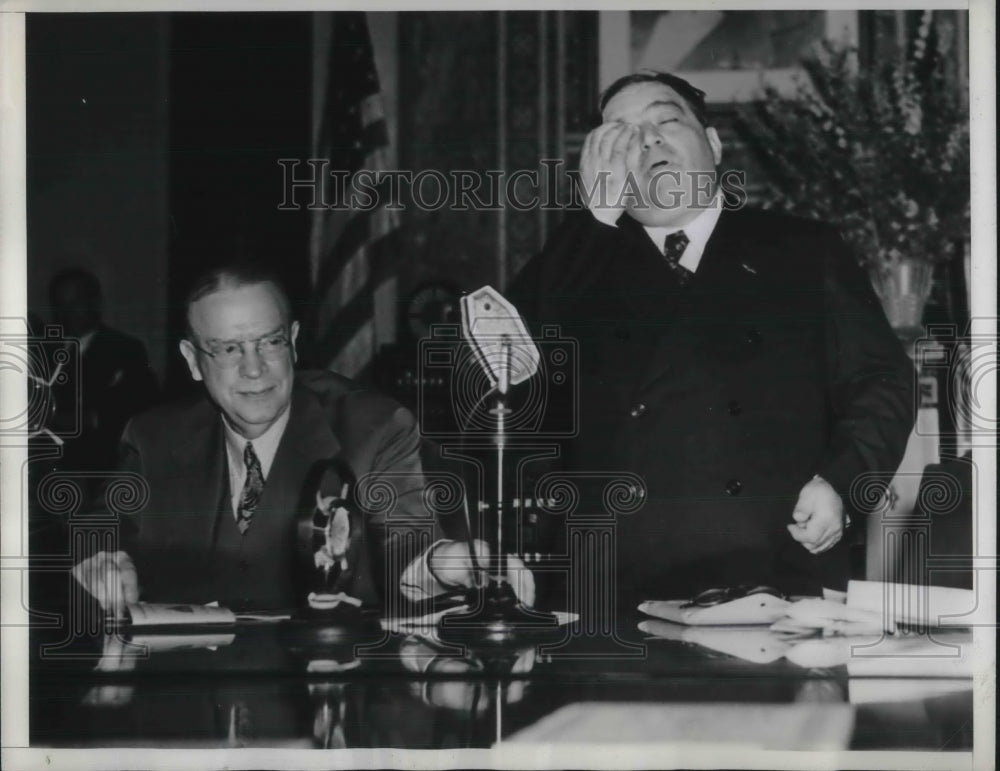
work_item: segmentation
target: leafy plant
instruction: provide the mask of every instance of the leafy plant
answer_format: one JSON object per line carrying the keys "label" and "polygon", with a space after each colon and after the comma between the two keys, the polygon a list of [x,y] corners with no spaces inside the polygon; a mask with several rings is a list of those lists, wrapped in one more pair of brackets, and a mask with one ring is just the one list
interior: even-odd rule
{"label": "leafy plant", "polygon": [[928,282],[933,264],[955,258],[968,238],[970,210],[969,125],[968,110],[957,85],[946,69],[952,40],[932,25],[933,12],[926,11],[904,55],[874,61],[868,68],[859,69],[857,50],[825,41],[816,55],[803,63],[805,77],[798,80],[796,98],[783,97],[773,88],[767,88],[766,98],[741,112],[740,125],[751,147],[759,153],[772,184],[765,192],[765,205],[834,223],[875,280],[893,274],[902,261],[924,263]]}

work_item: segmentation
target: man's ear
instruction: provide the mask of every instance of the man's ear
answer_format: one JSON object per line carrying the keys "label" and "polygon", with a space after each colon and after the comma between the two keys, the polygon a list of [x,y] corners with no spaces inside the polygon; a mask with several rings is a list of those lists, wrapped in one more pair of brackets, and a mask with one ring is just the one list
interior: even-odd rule
{"label": "man's ear", "polygon": [[298,321],[293,321],[290,328],[290,339],[292,351],[293,362],[297,362],[296,342],[300,326]]}
{"label": "man's ear", "polygon": [[191,376],[195,381],[201,381],[203,378],[197,356],[197,351],[189,340],[182,339],[179,345],[180,351],[188,365]]}
{"label": "man's ear", "polygon": [[717,166],[720,162],[722,157],[722,144],[715,127],[708,127],[705,131],[708,141],[713,153],[714,162]]}

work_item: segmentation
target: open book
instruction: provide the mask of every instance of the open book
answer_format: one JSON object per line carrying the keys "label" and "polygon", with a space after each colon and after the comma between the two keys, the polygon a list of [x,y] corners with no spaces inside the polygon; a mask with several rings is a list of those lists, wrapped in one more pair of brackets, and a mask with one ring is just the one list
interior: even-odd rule
{"label": "open book", "polygon": [[275,622],[289,619],[291,615],[288,611],[236,613],[215,603],[205,605],[177,603],[153,603],[139,602],[131,604],[127,607],[127,619],[132,627],[163,627],[217,625],[221,626],[234,625],[239,621],[264,622]]}

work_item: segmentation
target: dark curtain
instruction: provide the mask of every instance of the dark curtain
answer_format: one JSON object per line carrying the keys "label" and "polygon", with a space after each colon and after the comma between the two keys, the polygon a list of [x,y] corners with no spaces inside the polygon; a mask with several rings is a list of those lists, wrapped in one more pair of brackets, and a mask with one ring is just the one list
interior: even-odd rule
{"label": "dark curtain", "polygon": [[[308,211],[279,211],[282,195],[282,171],[277,159],[308,157],[311,116],[311,14],[198,13],[173,15],[171,27],[169,173],[170,177],[169,330],[171,352],[184,327],[183,299],[188,285],[203,270],[235,259],[267,262],[287,284],[294,305],[302,306],[309,294]],[[167,388],[172,395],[189,388],[190,379],[179,354],[168,357]]]}

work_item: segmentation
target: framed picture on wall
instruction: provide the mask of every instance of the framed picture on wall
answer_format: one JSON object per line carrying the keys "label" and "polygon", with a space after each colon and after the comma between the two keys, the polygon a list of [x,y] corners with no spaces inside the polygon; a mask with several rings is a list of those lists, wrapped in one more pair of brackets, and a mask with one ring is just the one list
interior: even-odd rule
{"label": "framed picture on wall", "polygon": [[598,13],[599,84],[602,90],[623,75],[643,69],[666,71],[680,76],[705,91],[710,121],[719,133],[724,148],[722,168],[744,170],[746,177],[745,189],[751,204],[759,205],[768,177],[736,128],[738,105],[762,97],[765,86],[773,86],[784,95],[795,97],[803,70],[800,63],[826,38],[852,45],[858,45],[859,12],[819,10],[749,11],[688,10],[612,11]]}
{"label": "framed picture on wall", "polygon": [[599,77],[602,90],[622,75],[641,69],[661,70],[678,74],[705,91],[710,103],[728,103],[750,101],[757,97],[766,83],[785,93],[794,93],[800,61],[824,38],[837,39],[850,44],[858,43],[857,11],[793,10],[751,11],[690,10],[650,11],[612,11],[599,13]]}

